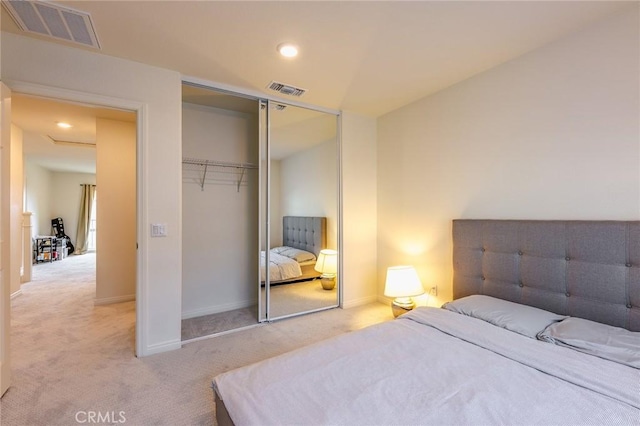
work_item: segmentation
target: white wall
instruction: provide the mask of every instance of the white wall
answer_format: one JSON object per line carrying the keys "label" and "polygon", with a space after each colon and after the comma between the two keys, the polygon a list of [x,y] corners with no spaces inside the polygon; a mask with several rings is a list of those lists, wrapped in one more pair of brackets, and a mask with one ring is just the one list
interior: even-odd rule
{"label": "white wall", "polygon": [[51,221],[52,215],[51,211],[52,195],[52,172],[30,161],[25,161],[26,206],[26,210],[33,214],[31,219],[32,227],[32,237],[39,235],[49,235],[51,226]]}
{"label": "white wall", "polygon": [[438,303],[451,299],[452,265],[451,220],[458,218],[532,219],[587,219],[640,220],[639,82],[638,15],[627,12],[598,23],[586,29],[384,116],[378,121],[378,294],[382,296],[386,267],[399,264],[414,264],[426,289],[437,284],[439,291]]}
{"label": "white wall", "polygon": [[136,289],[136,187],[133,183],[136,179],[136,124],[132,123],[98,118],[96,122],[96,210],[97,231],[96,238],[96,304],[116,303],[135,299]]}
{"label": "white wall", "polygon": [[338,213],[337,204],[338,193],[337,176],[338,165],[337,160],[336,140],[323,142],[308,149],[296,153],[280,160],[280,217],[272,217],[272,222],[278,221],[281,226],[282,216],[318,216],[327,218],[327,248],[337,249],[338,222],[337,217]]}
{"label": "white wall", "polygon": [[58,217],[62,217],[64,225],[65,232],[70,238],[72,243],[77,246],[76,242],[78,219],[82,190],[80,184],[96,184],[96,174],[62,172],[51,172],[51,186],[50,190],[52,195],[50,202],[50,212],[48,225],[51,229],[51,219]]}
{"label": "white wall", "polygon": [[376,184],[377,178],[377,151],[376,120],[371,118],[348,112],[343,112],[341,120],[342,134],[341,138],[342,186],[342,198],[343,282],[343,306],[347,308],[361,304],[376,301],[377,219],[376,207],[378,200]]}
{"label": "white wall", "polygon": [[[194,178],[200,175],[187,170],[183,175],[183,191],[182,206],[183,210],[182,293],[182,317],[189,318],[245,307],[256,303],[258,284],[258,170],[246,170],[244,179],[247,183],[238,190],[234,182],[224,181],[228,178],[217,172],[215,168],[209,168],[207,181],[203,190]],[[185,103],[182,112],[183,151],[184,157],[235,163],[258,163],[258,121],[257,116]],[[225,169],[226,173],[235,173],[235,169]]]}
{"label": "white wall", "polygon": [[[180,183],[181,163],[181,75],[177,72],[19,36],[2,33],[2,81],[13,89],[24,93],[53,95],[65,100],[84,101],[99,98],[103,104],[131,105],[131,109],[138,109],[141,133],[138,141],[140,165],[138,177],[140,189],[139,220],[139,287],[137,320],[138,356],[180,348],[181,282],[181,187]],[[165,238],[150,238],[150,223],[166,224],[169,235]]]}
{"label": "white wall", "polygon": [[39,235],[48,235],[52,234],[51,219],[62,216],[64,222],[65,232],[71,239],[72,243],[75,245],[81,191],[80,184],[96,184],[95,174],[63,172],[53,172],[25,159],[24,166],[25,170],[26,200],[26,211],[32,212],[32,237]]}
{"label": "white wall", "polygon": [[282,198],[281,191],[282,185],[281,183],[282,179],[281,174],[282,165],[280,160],[271,159],[270,164],[270,186],[269,190],[270,202],[270,215],[271,219],[270,224],[270,247],[272,248],[282,246],[283,242],[282,230],[283,226],[282,219],[283,215],[282,210]]}

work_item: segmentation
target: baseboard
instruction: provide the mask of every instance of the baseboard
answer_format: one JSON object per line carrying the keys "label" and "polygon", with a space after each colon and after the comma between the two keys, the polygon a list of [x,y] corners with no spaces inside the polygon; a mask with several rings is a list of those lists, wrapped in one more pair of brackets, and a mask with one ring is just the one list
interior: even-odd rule
{"label": "baseboard", "polygon": [[182,311],[182,320],[187,319],[229,311],[237,309],[247,308],[248,307],[257,305],[257,300],[244,300],[246,301],[235,302],[222,305],[218,305],[187,311]]}
{"label": "baseboard", "polygon": [[135,293],[130,295],[118,296],[112,297],[100,298],[96,298],[94,301],[94,306],[104,305],[133,301],[136,299]]}
{"label": "baseboard", "polygon": [[17,297],[21,295],[22,294],[22,290],[21,289],[11,294],[10,299],[12,300]]}
{"label": "baseboard", "polygon": [[182,343],[179,339],[177,340],[166,341],[160,343],[147,346],[142,354],[137,354],[137,357],[143,357],[179,349],[182,347]]}
{"label": "baseboard", "polygon": [[372,303],[378,301],[377,297],[374,295],[370,296],[369,296],[357,299],[347,301],[343,301],[342,307],[343,309],[347,309]]}

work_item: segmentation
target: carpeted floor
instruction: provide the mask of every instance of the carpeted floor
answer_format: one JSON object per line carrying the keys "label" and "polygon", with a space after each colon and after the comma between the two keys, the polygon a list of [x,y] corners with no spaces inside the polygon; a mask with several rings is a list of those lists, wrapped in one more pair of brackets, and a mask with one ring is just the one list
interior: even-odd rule
{"label": "carpeted floor", "polygon": [[214,425],[214,405],[210,386],[212,378],[219,373],[295,349],[333,336],[392,318],[389,307],[378,303],[347,310],[335,309],[264,325],[185,345],[182,349],[143,358],[134,357],[135,303],[131,302],[95,307],[93,303],[95,291],[95,256],[89,255],[73,256],[58,262],[37,265],[34,269],[34,281],[22,286],[22,294],[12,300],[11,352],[12,356],[12,385],[0,402],[0,423],[4,426],[75,425],[86,420],[92,412],[128,425]]}
{"label": "carpeted floor", "polygon": [[[271,303],[270,318],[276,318],[302,312],[307,312],[338,304],[337,288],[330,290],[324,290],[319,280],[273,285],[270,290],[270,299]],[[214,314],[182,320],[182,341],[184,341],[253,325],[258,324],[258,306],[253,306]],[[261,300],[265,300],[265,291],[262,287]]]}

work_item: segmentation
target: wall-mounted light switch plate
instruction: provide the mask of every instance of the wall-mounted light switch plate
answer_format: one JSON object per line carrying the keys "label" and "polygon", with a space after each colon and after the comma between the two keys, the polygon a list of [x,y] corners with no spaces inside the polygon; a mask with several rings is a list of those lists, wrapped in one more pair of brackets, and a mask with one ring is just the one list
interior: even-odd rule
{"label": "wall-mounted light switch plate", "polygon": [[151,224],[151,237],[166,237],[167,235],[167,225],[165,224]]}

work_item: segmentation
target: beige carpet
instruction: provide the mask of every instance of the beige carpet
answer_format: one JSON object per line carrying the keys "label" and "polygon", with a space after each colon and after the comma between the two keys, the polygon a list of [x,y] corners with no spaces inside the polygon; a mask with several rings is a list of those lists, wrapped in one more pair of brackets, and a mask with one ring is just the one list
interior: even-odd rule
{"label": "beige carpet", "polygon": [[114,413],[117,417],[122,411],[127,425],[215,425],[211,380],[217,374],[333,336],[392,318],[389,307],[381,304],[374,304],[347,310],[336,309],[276,322],[186,345],[179,350],[143,358],[133,357],[135,323],[134,302],[94,307],[93,255],[70,256],[62,261],[35,266],[34,282],[23,285],[23,294],[12,301],[12,386],[0,402],[0,422],[1,426],[46,425],[77,425],[76,418],[87,421],[84,412]]}
{"label": "beige carpet", "polygon": [[[330,290],[324,290],[319,280],[273,285],[270,290],[270,296],[271,306],[270,317],[275,318],[319,309],[337,304],[337,288]],[[258,306],[244,308],[182,320],[182,341],[184,341],[253,325],[258,324]],[[262,287],[261,300],[265,300],[265,291]]]}

